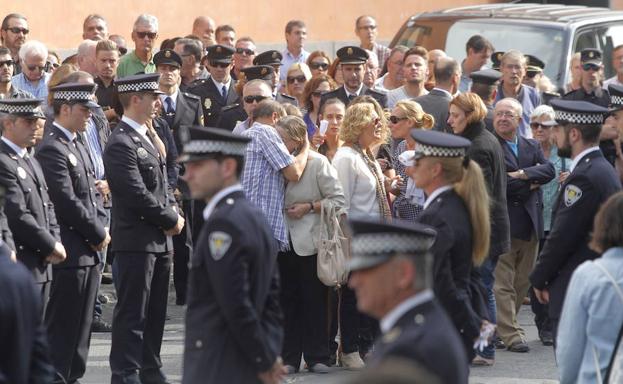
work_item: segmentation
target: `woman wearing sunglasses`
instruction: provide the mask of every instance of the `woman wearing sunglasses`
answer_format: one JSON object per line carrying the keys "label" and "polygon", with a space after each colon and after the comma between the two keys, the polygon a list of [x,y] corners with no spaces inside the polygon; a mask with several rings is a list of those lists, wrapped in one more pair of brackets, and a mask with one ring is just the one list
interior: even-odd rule
{"label": "woman wearing sunglasses", "polygon": [[304,105],[303,94],[304,88],[306,84],[312,77],[311,72],[307,64],[303,63],[296,63],[291,65],[287,72],[285,90],[286,88],[286,94],[293,97],[297,99],[299,105]]}
{"label": "woman wearing sunglasses", "polygon": [[307,126],[307,131],[310,138],[315,134],[319,126],[319,110],[321,97],[325,93],[334,90],[337,86],[333,80],[328,75],[320,74],[311,78],[305,85],[302,98],[303,99],[302,110],[304,114],[303,118]]}
{"label": "woman wearing sunglasses", "polygon": [[331,60],[324,51],[315,51],[311,53],[306,62],[309,67],[311,71],[312,77],[316,77],[316,76],[321,74],[326,75],[328,74],[328,70],[331,64]]}

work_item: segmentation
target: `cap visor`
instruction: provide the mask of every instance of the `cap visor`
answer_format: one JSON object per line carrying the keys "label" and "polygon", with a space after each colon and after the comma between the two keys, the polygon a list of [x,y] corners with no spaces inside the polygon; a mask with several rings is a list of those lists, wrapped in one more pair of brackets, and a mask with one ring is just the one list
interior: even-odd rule
{"label": "cap visor", "polygon": [[374,255],[376,256],[358,257],[354,257],[349,260],[347,266],[350,271],[362,270],[374,267],[379,265],[389,260],[390,256],[384,256]]}
{"label": "cap visor", "polygon": [[345,61],[340,61],[340,64],[346,65],[350,64],[353,65],[361,65],[366,63],[366,61],[356,60],[343,60]]}
{"label": "cap visor", "polygon": [[93,101],[88,101],[83,103],[82,104],[91,109],[95,109],[100,107],[101,106]]}

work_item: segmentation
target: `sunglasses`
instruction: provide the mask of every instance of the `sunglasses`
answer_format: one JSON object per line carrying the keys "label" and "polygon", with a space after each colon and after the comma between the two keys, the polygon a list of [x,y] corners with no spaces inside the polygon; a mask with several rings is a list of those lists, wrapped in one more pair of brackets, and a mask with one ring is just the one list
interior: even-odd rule
{"label": "sunglasses", "polygon": [[60,64],[58,63],[47,62],[46,65],[48,68],[48,70],[52,68],[56,69],[56,68],[60,67]]}
{"label": "sunglasses", "polygon": [[151,40],[155,39],[157,37],[157,33],[155,32],[135,32],[137,37],[141,39],[143,39],[146,37],[147,37]]}
{"label": "sunglasses", "polygon": [[12,27],[11,27],[4,29],[10,31],[15,34],[23,33],[25,35],[29,34],[29,30],[26,28]]}
{"label": "sunglasses", "polygon": [[315,91],[311,93],[312,96],[317,97],[322,97],[325,93],[326,95],[327,91]]}
{"label": "sunglasses", "polygon": [[310,63],[310,68],[313,69],[318,69],[325,70],[327,69],[329,65],[326,63],[322,62],[314,62]]}
{"label": "sunglasses", "polygon": [[0,67],[3,67],[5,65],[9,67],[13,66],[16,63],[12,60],[7,60],[5,61],[0,61]]}
{"label": "sunglasses", "polygon": [[231,63],[223,63],[211,62],[210,60],[209,65],[213,67],[223,68],[227,68],[230,64]]}
{"label": "sunglasses", "polygon": [[406,117],[399,117],[392,115],[389,117],[389,121],[393,124],[396,124],[400,122],[401,121],[409,119]]}
{"label": "sunglasses", "polygon": [[600,66],[592,63],[584,63],[586,64],[582,64],[582,68],[584,71],[595,70],[593,71],[598,71],[600,68]]}
{"label": "sunglasses", "polygon": [[539,123],[530,123],[530,125],[531,129],[535,129],[541,128],[545,130],[549,129],[552,127],[550,126]]}
{"label": "sunglasses", "polygon": [[251,56],[255,54],[255,51],[251,50],[253,49],[241,48],[236,48],[235,52],[238,54],[242,55]]}
{"label": "sunglasses", "polygon": [[267,99],[268,99],[268,97],[259,95],[254,96],[250,95],[249,96],[245,96],[243,99],[245,103],[251,104],[254,102],[259,103],[264,100]]}
{"label": "sunglasses", "polygon": [[291,77],[287,77],[287,80],[288,84],[292,84],[296,82],[301,83],[305,83],[307,79],[306,78],[305,76],[301,75],[302,76]]}

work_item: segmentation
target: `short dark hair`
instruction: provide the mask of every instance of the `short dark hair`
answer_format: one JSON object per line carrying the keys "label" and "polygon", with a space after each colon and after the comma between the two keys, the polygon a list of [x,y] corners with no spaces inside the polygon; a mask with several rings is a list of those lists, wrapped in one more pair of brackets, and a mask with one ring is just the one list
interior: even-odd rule
{"label": "short dark hair", "polygon": [[215,33],[215,37],[216,37],[222,32],[234,32],[235,34],[235,29],[230,25],[224,24],[226,25],[221,25],[216,28]]}
{"label": "short dark hair", "polygon": [[184,38],[177,40],[175,44],[182,44],[183,55],[192,55],[198,63],[200,61],[203,55],[201,43],[197,40],[192,38]]}
{"label": "short dark hair", "polygon": [[466,52],[468,52],[470,48],[477,53],[481,52],[486,49],[493,51],[494,47],[490,41],[484,37],[480,35],[472,35],[468,40],[466,44]]}
{"label": "short dark hair", "polygon": [[419,56],[423,58],[428,62],[428,50],[425,48],[421,46],[414,46],[406,51],[404,55],[405,62],[407,58],[407,57],[411,55],[415,55]]}
{"label": "short dark hair", "polygon": [[96,54],[102,51],[114,51],[119,52],[117,44],[114,41],[106,39],[105,40],[101,40],[97,42],[96,49]]}
{"label": "short dark hair", "polygon": [[452,77],[458,72],[459,68],[458,62],[454,59],[447,57],[442,57],[435,63],[434,70],[434,74],[435,80],[439,83],[446,84],[451,81]]}
{"label": "short dark hair", "polygon": [[302,28],[306,28],[306,26],[304,22],[300,20],[290,20],[286,25],[285,29],[285,33],[290,34],[295,27]]}
{"label": "short dark hair", "polygon": [[578,130],[582,139],[585,144],[598,144],[601,132],[602,124],[583,124],[581,125],[577,124],[565,123],[563,122],[562,126],[565,130],[567,132],[574,128]]}
{"label": "short dark hair", "polygon": [[618,192],[610,197],[601,207],[594,218],[592,239],[590,243],[590,247],[597,252],[602,253],[613,247],[619,247],[623,246],[623,192]]}
{"label": "short dark hair", "polygon": [[236,162],[236,175],[238,179],[241,177],[244,167],[245,160],[243,156],[227,155],[220,153],[216,153],[210,156],[210,158],[211,158],[219,163],[222,163],[225,159],[230,158],[234,159]]}
{"label": "short dark hair", "polygon": [[98,14],[89,14],[84,20],[83,25],[83,29],[85,28],[87,23],[95,19],[103,21],[106,25],[107,23],[106,19],[102,16]]}
{"label": "short dark hair", "polygon": [[252,115],[252,119],[255,120],[259,118],[268,117],[272,116],[274,112],[281,116],[285,116],[286,112],[283,106],[279,102],[272,100],[262,100],[256,107]]}
{"label": "short dark hair", "polygon": [[16,13],[11,13],[7,15],[3,19],[1,27],[4,31],[5,30],[8,28],[8,21],[13,18],[21,19],[27,21],[27,18],[24,16],[20,14]]}
{"label": "short dark hair", "polygon": [[173,50],[176,42],[182,38],[180,37],[172,37],[174,38],[170,38],[163,40],[160,46],[160,50],[170,49]]}
{"label": "short dark hair", "polygon": [[474,93],[480,97],[486,104],[491,102],[498,83],[496,82],[495,84],[491,85],[480,83],[472,83],[469,92]]}

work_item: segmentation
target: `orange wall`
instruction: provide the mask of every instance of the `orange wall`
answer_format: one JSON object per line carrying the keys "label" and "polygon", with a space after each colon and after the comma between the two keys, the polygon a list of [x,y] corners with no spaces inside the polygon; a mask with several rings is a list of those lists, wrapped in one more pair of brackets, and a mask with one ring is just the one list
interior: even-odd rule
{"label": "orange wall", "polygon": [[[414,13],[464,5],[497,2],[493,0],[439,0],[433,1],[411,0],[309,0],[296,2],[287,0],[257,1],[242,1],[138,0],[50,0],[44,1],[22,0],[12,1],[0,1],[0,16],[16,11],[28,17],[31,32],[29,39],[41,40],[51,48],[62,50],[75,48],[81,42],[82,22],[88,13],[99,13],[108,20],[110,33],[117,33],[129,38],[133,22],[139,13],[150,13],[158,17],[160,25],[160,39],[191,33],[192,22],[197,15],[208,15],[214,18],[218,24],[231,24],[237,31],[238,36],[249,35],[258,43],[280,43],[284,41],[283,33],[286,22],[291,19],[302,19],[308,24],[308,41],[341,41],[354,39],[354,19],[361,14],[371,14],[376,16],[379,24],[379,40],[390,40],[403,22]],[[401,9],[396,9],[399,4]]]}

